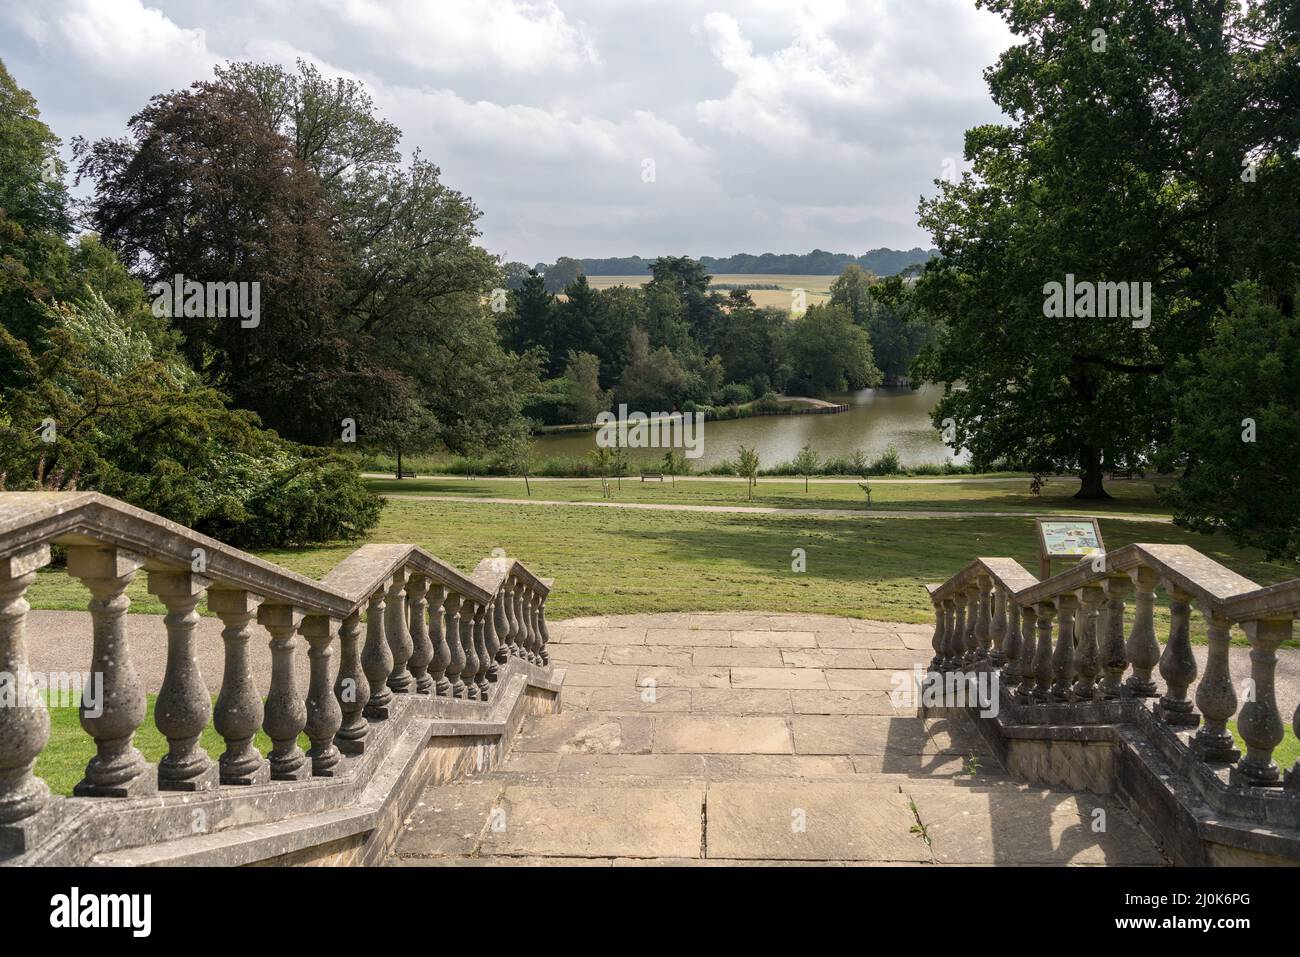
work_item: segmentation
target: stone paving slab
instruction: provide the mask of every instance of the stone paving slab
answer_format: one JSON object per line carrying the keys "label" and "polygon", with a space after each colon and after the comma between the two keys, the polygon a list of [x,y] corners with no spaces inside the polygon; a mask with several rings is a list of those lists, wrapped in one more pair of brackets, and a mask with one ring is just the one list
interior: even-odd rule
{"label": "stone paving slab", "polygon": [[693,647],[692,663],[697,666],[774,667],[780,667],[789,662],[783,661],[783,653],[781,649],[773,647]]}
{"label": "stone paving slab", "polygon": [[856,631],[847,632],[818,632],[815,637],[815,646],[824,649],[844,648],[887,649],[903,650],[906,646],[897,632]]}
{"label": "stone paving slab", "polygon": [[793,747],[790,730],[786,719],[778,717],[692,716],[657,716],[655,720],[653,749],[658,753],[741,754],[793,754]]}
{"label": "stone paving slab", "polygon": [[748,689],[728,688],[722,689],[703,688],[692,690],[690,710],[697,713],[732,714],[789,714],[793,711],[791,700],[792,692],[781,689]]}
{"label": "stone paving slab", "polygon": [[819,669],[781,668],[731,668],[731,686],[735,688],[774,689],[814,689],[827,690],[827,676]]}
{"label": "stone paving slab", "polygon": [[690,688],[667,687],[656,686],[652,688],[603,688],[593,689],[589,701],[589,708],[593,711],[624,712],[685,712],[690,710],[693,692]]}
{"label": "stone paving slab", "polygon": [[[1028,788],[937,787],[919,781],[904,786],[926,828],[936,862],[955,864],[1058,864],[1161,865],[1167,863],[1128,813],[1115,803],[1094,795],[1057,792]],[[1105,829],[1095,830],[1094,822]]]}
{"label": "stone paving slab", "polygon": [[900,687],[896,672],[871,669],[827,669],[824,673],[829,690],[840,691],[864,690],[869,691],[890,691]]}
{"label": "stone paving slab", "polygon": [[516,739],[515,749],[522,752],[593,753],[650,753],[653,733],[652,718],[640,715],[619,715],[596,712],[562,713],[558,714],[538,715],[528,718]]}
{"label": "stone paving slab", "polygon": [[396,843],[395,852],[398,856],[423,858],[472,854],[477,847],[492,810],[503,791],[501,783],[487,778],[428,788],[424,791],[416,807],[404,825]]}
{"label": "stone paving slab", "polygon": [[796,714],[859,714],[885,716],[913,716],[915,709],[901,710],[896,708],[887,692],[880,690],[851,690],[826,692],[794,691],[790,692],[792,708]]}
{"label": "stone paving slab", "polygon": [[791,719],[795,749],[797,754],[882,754],[888,752],[921,755],[930,740],[923,719],[913,718],[850,715],[813,716],[796,716]]}
{"label": "stone paving slab", "polygon": [[562,644],[636,645],[646,643],[646,628],[642,627],[619,626],[600,628],[567,628],[557,625],[549,628],[552,642]]}
{"label": "stone paving slab", "polygon": [[731,644],[736,647],[767,648],[811,648],[816,646],[816,637],[813,631],[797,631],[745,630],[730,632]]}
{"label": "stone paving slab", "polygon": [[724,666],[702,667],[690,666],[680,667],[651,665],[639,667],[635,676],[635,686],[642,688],[650,687],[665,688],[727,688],[732,686],[732,671]]}
{"label": "stone paving slab", "polygon": [[806,783],[796,786],[736,784],[710,784],[708,791],[707,856],[732,859],[770,859],[814,861],[851,860],[930,862],[930,849],[910,830],[916,822],[907,797],[892,786]]}
{"label": "stone paving slab", "polygon": [[861,648],[847,648],[819,649],[786,649],[781,652],[784,665],[793,668],[817,668],[870,669],[875,667],[872,650]]}
{"label": "stone paving slab", "polygon": [[[633,665],[688,666],[692,665],[692,649],[688,647],[677,647],[653,645],[624,645],[620,646],[609,646],[603,649],[602,663],[613,665]],[[567,664],[571,659],[566,654],[552,657],[557,661],[562,660]],[[594,646],[576,646],[580,647],[596,647]]]}
{"label": "stone paving slab", "polygon": [[531,788],[508,786],[499,799],[505,826],[498,830],[489,827],[484,834],[481,851],[484,856],[567,857],[635,857],[640,858],[699,857],[703,834],[704,789]]}
{"label": "stone paving slab", "polygon": [[695,630],[684,628],[655,628],[647,630],[647,643],[660,646],[699,647],[730,647],[732,643],[732,632],[728,630]]}

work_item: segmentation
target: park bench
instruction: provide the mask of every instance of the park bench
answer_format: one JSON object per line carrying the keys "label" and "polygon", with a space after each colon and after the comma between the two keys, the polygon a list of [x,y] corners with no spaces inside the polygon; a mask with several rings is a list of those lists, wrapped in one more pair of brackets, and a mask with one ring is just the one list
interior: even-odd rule
{"label": "park bench", "polygon": [[663,477],[663,473],[660,471],[642,471],[640,474],[640,478],[642,482],[649,480],[656,480],[662,483]]}
{"label": "park bench", "polygon": [[397,478],[399,479],[416,477],[416,473],[413,470],[404,469],[397,471]]}

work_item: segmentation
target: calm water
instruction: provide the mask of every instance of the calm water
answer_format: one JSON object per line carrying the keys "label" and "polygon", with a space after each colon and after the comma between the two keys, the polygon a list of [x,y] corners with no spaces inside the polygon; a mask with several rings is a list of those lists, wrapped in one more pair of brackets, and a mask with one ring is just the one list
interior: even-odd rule
{"label": "calm water", "polygon": [[[822,457],[849,455],[861,448],[871,461],[893,444],[904,465],[939,464],[955,459],[951,450],[942,443],[939,433],[930,422],[929,413],[942,395],[942,386],[930,385],[914,390],[869,389],[849,394],[826,397],[830,401],[851,405],[850,411],[838,414],[770,416],[704,423],[703,457],[692,461],[694,469],[705,468],[726,459],[735,459],[740,444],[756,448],[763,468],[793,459],[807,443]],[[595,448],[595,432],[553,434],[536,439],[538,457],[581,456]],[[630,458],[661,459],[663,449],[628,450]],[[964,454],[954,460],[965,462]]]}

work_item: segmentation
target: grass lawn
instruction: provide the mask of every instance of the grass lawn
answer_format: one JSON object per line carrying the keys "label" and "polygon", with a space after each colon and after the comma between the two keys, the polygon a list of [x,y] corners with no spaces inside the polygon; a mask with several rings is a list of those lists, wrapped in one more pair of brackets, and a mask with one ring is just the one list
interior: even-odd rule
{"label": "grass lawn", "polygon": [[[80,727],[77,708],[65,706],[50,709],[51,726],[49,743],[37,758],[35,773],[46,782],[55,794],[70,796],[75,785],[82,779],[86,765],[95,752],[94,740]],[[149,694],[147,698],[147,712],[145,720],[134,736],[134,745],[150,763],[156,763],[168,752],[167,740],[154,724],[155,695]],[[200,743],[206,752],[215,759],[225,750],[225,743],[210,723],[201,736]],[[253,745],[264,755],[269,754],[272,744],[265,732],[259,729]],[[305,735],[299,735],[299,745],[305,752],[311,744]]]}
{"label": "grass lawn", "polygon": [[[1029,479],[1011,479],[1004,482],[941,483],[919,479],[903,484],[872,482],[872,507],[891,510],[998,511],[1006,512],[1128,514],[1168,517],[1170,512],[1159,503],[1151,481],[1122,481],[1110,483],[1111,502],[1079,502],[1072,497],[1079,484],[1074,480],[1051,481],[1038,496],[1029,492]],[[718,481],[641,482],[639,476],[623,477],[620,487],[614,480],[613,502],[869,510],[866,497],[856,482],[808,483],[792,478],[760,478],[750,501],[744,480]],[[524,480],[470,480],[452,477],[406,479],[366,479],[368,486],[383,494],[434,494],[496,498],[527,498]],[[532,483],[532,498],[565,501],[601,501],[603,497],[600,478]]]}
{"label": "grass lawn", "polygon": [[[1300,757],[1300,743],[1288,721],[1283,741],[1278,745],[1273,754],[1273,758],[1283,771],[1291,769]],[[1245,754],[1246,746],[1239,733],[1236,720],[1230,720],[1227,725],[1235,740],[1237,747]]]}

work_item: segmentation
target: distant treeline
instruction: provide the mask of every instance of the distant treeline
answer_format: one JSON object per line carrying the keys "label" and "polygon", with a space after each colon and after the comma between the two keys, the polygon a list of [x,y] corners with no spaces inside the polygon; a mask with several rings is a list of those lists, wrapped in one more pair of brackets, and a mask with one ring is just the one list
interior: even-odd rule
{"label": "distant treeline", "polygon": [[[878,276],[896,275],[911,265],[923,263],[939,253],[936,249],[924,250],[918,247],[905,251],[879,247],[859,256],[846,253],[832,253],[818,249],[806,254],[738,254],[723,258],[704,256],[697,261],[712,275],[739,274],[839,275],[847,265],[856,265]],[[622,276],[649,275],[656,257],[645,258],[632,256],[626,257],[579,259],[583,272],[589,276],[614,275]],[[538,272],[545,272],[546,264],[538,263]]]}

